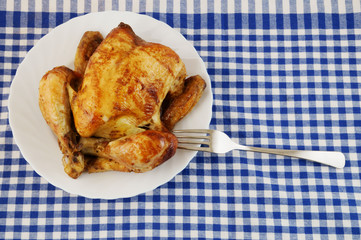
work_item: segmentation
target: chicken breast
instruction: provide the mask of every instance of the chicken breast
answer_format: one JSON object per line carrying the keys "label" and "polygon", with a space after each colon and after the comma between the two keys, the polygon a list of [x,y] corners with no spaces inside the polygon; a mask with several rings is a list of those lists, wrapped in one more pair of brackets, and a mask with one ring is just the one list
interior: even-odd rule
{"label": "chicken breast", "polygon": [[168,92],[176,92],[183,88],[183,83],[186,76],[185,65],[173,50],[161,44],[147,42],[136,36],[128,25],[121,23],[118,27],[111,31],[97,48],[88,63],[81,88],[71,102],[76,129],[81,136],[86,137],[94,136],[113,139],[142,132],[144,129],[163,130],[163,126],[160,119],[161,105]]}

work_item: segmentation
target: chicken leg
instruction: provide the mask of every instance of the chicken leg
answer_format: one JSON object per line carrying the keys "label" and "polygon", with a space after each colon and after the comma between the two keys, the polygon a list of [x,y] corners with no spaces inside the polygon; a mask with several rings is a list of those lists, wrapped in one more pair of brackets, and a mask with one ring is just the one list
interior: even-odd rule
{"label": "chicken leg", "polygon": [[85,164],[83,155],[79,150],[77,142],[77,134],[73,127],[72,118],[67,87],[71,81],[77,78],[73,71],[64,66],[60,66],[53,69],[46,73],[41,80],[39,86],[39,105],[43,116],[49,126],[57,137],[60,148],[63,154],[63,159],[62,159],[65,172],[71,177],[75,179],[83,172]]}
{"label": "chicken leg", "polygon": [[102,138],[81,138],[80,143],[82,146],[82,153],[101,157],[113,160],[124,166],[120,167],[123,169],[127,169],[134,172],[145,172],[150,170],[172,157],[175,153],[177,148],[177,138],[171,133],[152,130],[147,130],[140,133],[120,138],[113,141]]}
{"label": "chicken leg", "polygon": [[89,155],[85,155],[86,161],[86,168],[89,174],[90,173],[102,172],[111,171],[128,172],[132,171],[130,169],[125,166],[122,162],[116,161],[108,158],[100,157]]}

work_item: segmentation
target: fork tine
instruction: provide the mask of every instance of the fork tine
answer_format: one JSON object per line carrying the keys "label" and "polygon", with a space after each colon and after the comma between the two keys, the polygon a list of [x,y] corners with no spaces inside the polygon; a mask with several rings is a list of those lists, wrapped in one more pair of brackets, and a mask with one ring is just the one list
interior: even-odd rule
{"label": "fork tine", "polygon": [[179,150],[180,149],[191,150],[196,151],[211,152],[211,151],[210,147],[202,147],[190,146],[186,146],[178,145]]}
{"label": "fork tine", "polygon": [[[178,140],[179,146],[178,144],[178,148],[182,149],[198,151],[202,151],[211,152],[212,148],[211,143],[211,137],[212,131],[207,129],[188,129],[186,130],[173,130],[173,132],[176,136]],[[204,145],[202,146],[199,145]]]}
{"label": "fork tine", "polygon": [[182,139],[178,139],[178,143],[185,144],[195,144],[195,145],[199,144],[210,145],[210,141],[206,141],[190,140]]}
{"label": "fork tine", "polygon": [[173,133],[201,133],[210,134],[212,130],[206,129],[187,129],[185,130],[173,130]]}
{"label": "fork tine", "polygon": [[201,139],[210,141],[211,137],[211,131],[206,129],[192,129],[188,130],[174,130],[173,132],[177,137],[179,139]]}
{"label": "fork tine", "polygon": [[180,135],[174,134],[176,135],[178,139],[202,139],[207,140],[205,139],[210,139],[210,135],[196,136],[195,135],[191,136]]}

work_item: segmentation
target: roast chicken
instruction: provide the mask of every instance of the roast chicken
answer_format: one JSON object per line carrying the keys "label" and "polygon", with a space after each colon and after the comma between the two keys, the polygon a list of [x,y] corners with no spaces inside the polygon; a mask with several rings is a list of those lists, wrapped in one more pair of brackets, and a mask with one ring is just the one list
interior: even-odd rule
{"label": "roast chicken", "polygon": [[64,66],[56,67],[46,73],[40,81],[39,90],[39,106],[44,118],[58,139],[60,148],[63,153],[63,163],[65,172],[72,178],[77,178],[83,171],[96,172],[113,170],[127,172],[143,172],[151,170],[170,158],[175,154],[177,146],[177,139],[171,132],[176,123],[190,112],[201,96],[206,85],[204,80],[199,76],[187,77],[185,66],[179,56],[170,48],[160,44],[148,42],[136,35],[130,26],[125,23],[121,23],[104,38],[99,32],[86,32],[80,41],[75,55],[74,66],[74,71]]}

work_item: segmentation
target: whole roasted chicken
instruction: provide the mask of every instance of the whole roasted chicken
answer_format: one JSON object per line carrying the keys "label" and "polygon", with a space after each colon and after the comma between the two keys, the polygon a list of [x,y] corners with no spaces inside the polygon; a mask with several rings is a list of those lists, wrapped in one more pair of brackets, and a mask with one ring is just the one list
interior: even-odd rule
{"label": "whole roasted chicken", "polygon": [[64,66],[56,67],[46,73],[40,81],[39,90],[39,106],[44,118],[58,139],[59,145],[63,155],[63,163],[65,172],[72,178],[77,178],[83,171],[94,172],[111,170],[141,172],[149,171],[170,158],[175,154],[177,146],[177,138],[170,132],[177,122],[190,112],[201,96],[206,85],[203,79],[198,75],[187,78],[185,65],[176,53],[170,48],[160,44],[147,42],[136,35],[128,24],[120,23],[118,27],[114,28],[104,40],[100,32],[86,32],[80,41],[75,55],[74,66],[74,71]]}

